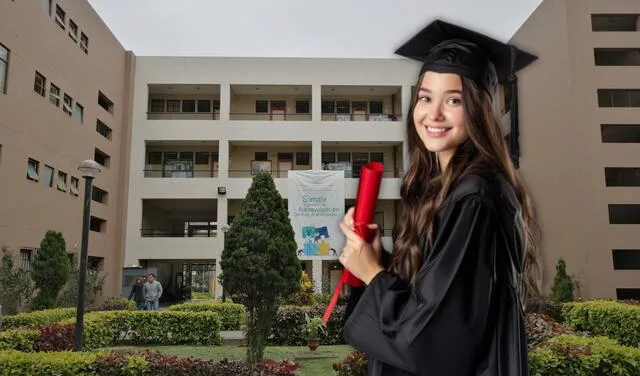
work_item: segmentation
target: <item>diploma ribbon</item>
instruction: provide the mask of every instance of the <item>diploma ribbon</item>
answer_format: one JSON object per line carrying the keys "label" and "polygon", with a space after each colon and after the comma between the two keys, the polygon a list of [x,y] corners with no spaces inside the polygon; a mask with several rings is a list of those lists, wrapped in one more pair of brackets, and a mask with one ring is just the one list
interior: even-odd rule
{"label": "diploma ribbon", "polygon": [[[378,162],[371,162],[362,166],[360,176],[354,211],[355,232],[366,241],[370,243],[373,239],[374,232],[369,229],[368,225],[373,223],[384,167]],[[323,317],[323,322],[327,323],[334,309],[344,282],[354,287],[362,286],[362,282],[354,276],[345,268],[335,290]]]}

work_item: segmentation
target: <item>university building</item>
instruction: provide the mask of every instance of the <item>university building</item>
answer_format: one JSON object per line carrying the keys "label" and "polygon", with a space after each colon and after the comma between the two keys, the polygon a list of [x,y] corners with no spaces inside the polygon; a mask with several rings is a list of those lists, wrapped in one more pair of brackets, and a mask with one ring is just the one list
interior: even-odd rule
{"label": "university building", "polygon": [[[399,190],[406,163],[405,123],[419,64],[403,59],[334,59],[137,56],[123,48],[85,0],[0,3],[0,180],[3,184],[0,206],[0,243],[14,251],[21,267],[26,271],[47,228],[63,232],[71,259],[78,256],[81,233],[83,182],[76,169],[81,160],[94,159],[104,166],[93,191],[89,254],[91,266],[108,273],[106,295],[127,294],[133,276],[147,270],[155,271],[170,299],[185,299],[197,292],[221,296],[223,287],[216,283],[225,234],[239,211],[256,170],[270,171],[283,198],[289,200],[289,170],[343,171],[345,209],[354,203],[361,165],[378,160],[385,168],[375,220],[383,227],[385,244],[390,248],[392,230],[399,207]],[[544,0],[511,40],[540,59],[518,74],[520,172],[534,200],[542,236],[540,250],[545,270],[545,287],[550,287],[558,258],[566,260],[569,271],[579,279],[581,297],[640,298],[640,163],[640,20],[640,4],[632,0],[600,1]],[[336,259],[302,257],[300,261],[319,287],[333,289],[342,271]],[[503,113],[505,136],[509,130],[508,90],[496,103]]]}

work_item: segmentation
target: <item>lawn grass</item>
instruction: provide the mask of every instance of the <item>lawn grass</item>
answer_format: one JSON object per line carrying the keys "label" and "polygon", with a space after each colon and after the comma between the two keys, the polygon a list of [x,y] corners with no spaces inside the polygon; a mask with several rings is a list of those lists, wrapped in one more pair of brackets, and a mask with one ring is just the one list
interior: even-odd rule
{"label": "lawn grass", "polygon": [[[344,345],[322,345],[316,350],[311,352],[307,346],[266,346],[264,358],[266,359],[281,360],[285,359],[295,361],[299,366],[299,374],[302,376],[330,376],[335,374],[332,368],[332,363],[342,361],[349,351],[353,350],[352,346]],[[218,361],[226,358],[230,360],[246,360],[246,347],[227,345],[221,346],[154,346],[136,347],[136,350],[148,349],[162,352],[174,355],[180,357],[193,357]]]}

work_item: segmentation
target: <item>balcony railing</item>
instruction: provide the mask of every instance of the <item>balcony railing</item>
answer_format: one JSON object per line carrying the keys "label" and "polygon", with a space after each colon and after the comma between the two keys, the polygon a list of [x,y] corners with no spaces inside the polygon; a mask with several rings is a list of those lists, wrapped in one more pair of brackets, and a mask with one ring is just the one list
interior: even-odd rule
{"label": "balcony railing", "polygon": [[211,113],[212,112],[206,113],[201,112],[197,113],[173,112],[147,112],[147,120],[219,120],[221,115],[217,112]]}
{"label": "balcony railing", "polygon": [[[229,178],[252,178],[258,171],[244,170],[229,170]],[[383,178],[402,178],[402,169],[390,169],[383,171]],[[272,170],[270,171],[265,171],[270,173],[273,178],[288,178],[288,171],[296,171],[294,170]],[[353,171],[348,170],[344,170],[344,178],[359,178],[359,171],[354,173]],[[338,171],[341,169],[333,169],[325,167],[323,170],[331,170]]]}
{"label": "balcony railing", "polygon": [[218,177],[218,171],[217,167],[213,168],[201,168],[189,170],[174,170],[159,168],[147,168],[143,170],[145,178],[213,178]]}
{"label": "balcony railing", "polygon": [[205,228],[200,229],[180,230],[171,229],[155,228],[145,228],[140,230],[142,237],[185,237],[217,237],[217,229]]}
{"label": "balcony railing", "polygon": [[309,113],[230,113],[230,120],[258,121],[311,121],[313,116]]}
{"label": "balcony railing", "polygon": [[320,116],[322,121],[365,121],[369,122],[384,121],[402,121],[402,115],[398,114],[378,114],[356,113],[324,113]]}

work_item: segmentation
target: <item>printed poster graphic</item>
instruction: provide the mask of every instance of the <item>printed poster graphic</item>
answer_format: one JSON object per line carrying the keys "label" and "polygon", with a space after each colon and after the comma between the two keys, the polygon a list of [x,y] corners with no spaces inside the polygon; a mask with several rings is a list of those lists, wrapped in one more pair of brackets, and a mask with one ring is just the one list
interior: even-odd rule
{"label": "printed poster graphic", "polygon": [[337,259],[345,243],[344,235],[340,229],[339,224],[345,214],[344,171],[304,170],[289,170],[288,175],[288,209],[298,248],[297,252],[300,259],[326,259],[333,260]]}

